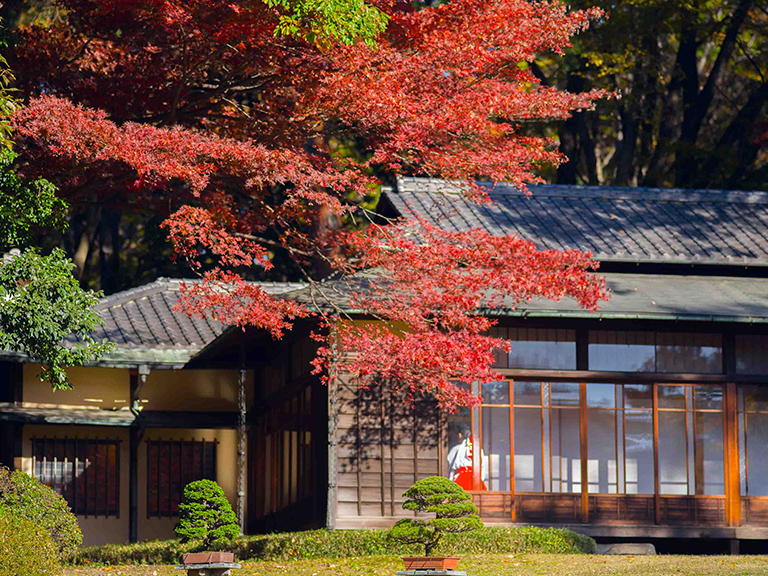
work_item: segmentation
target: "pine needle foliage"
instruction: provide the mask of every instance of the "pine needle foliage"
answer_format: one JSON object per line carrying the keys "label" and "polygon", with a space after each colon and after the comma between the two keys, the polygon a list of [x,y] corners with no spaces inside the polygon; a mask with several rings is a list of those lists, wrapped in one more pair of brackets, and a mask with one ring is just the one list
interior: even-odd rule
{"label": "pine needle foliage", "polygon": [[216,482],[209,480],[198,480],[187,485],[184,490],[184,500],[179,506],[180,519],[175,528],[175,532],[184,542],[193,541],[201,541],[204,546],[219,548],[223,545],[234,540],[239,534],[239,527],[236,516],[222,489]]}
{"label": "pine needle foliage", "polygon": [[456,483],[446,478],[437,476],[423,479],[417,482],[403,494],[407,499],[403,505],[404,509],[422,513],[432,513],[435,517],[426,521],[419,518],[399,520],[388,533],[392,539],[407,544],[424,545],[426,557],[433,555],[443,534],[453,534],[467,532],[482,528],[483,524],[477,514],[478,510],[471,500],[471,495]]}

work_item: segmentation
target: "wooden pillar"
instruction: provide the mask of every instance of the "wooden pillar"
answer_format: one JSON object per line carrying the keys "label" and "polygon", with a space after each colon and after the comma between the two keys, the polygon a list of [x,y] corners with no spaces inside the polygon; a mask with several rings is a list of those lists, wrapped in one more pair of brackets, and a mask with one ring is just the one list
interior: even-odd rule
{"label": "wooden pillar", "polygon": [[514,431],[515,427],[514,414],[514,382],[510,378],[509,383],[509,406],[510,462],[509,466],[510,482],[511,501],[510,505],[511,521],[515,521],[516,517],[515,494],[515,440]]}
{"label": "wooden pillar", "polygon": [[725,386],[724,418],[725,462],[726,523],[730,526],[741,526],[740,467],[738,433],[738,415],[737,406],[738,398],[735,384],[730,383]]}
{"label": "wooden pillar", "polygon": [[328,465],[327,470],[327,483],[326,524],[326,528],[330,530],[335,529],[337,509],[337,489],[336,482],[337,460],[337,447],[338,409],[338,389],[339,383],[337,378],[335,378],[335,358],[334,363],[331,367],[331,377],[327,386],[328,392],[328,413],[327,436],[328,439],[327,458]]}
{"label": "wooden pillar", "polygon": [[580,405],[579,409],[580,419],[580,442],[581,464],[581,501],[582,523],[587,524],[589,520],[588,472],[588,429],[586,393],[586,383],[580,383]]}
{"label": "wooden pillar", "polygon": [[244,367],[244,353],[241,357],[241,367],[238,374],[238,431],[237,454],[237,497],[236,506],[241,535],[245,533],[245,521],[246,517],[245,513],[246,469],[247,413],[245,383],[246,377],[246,371]]}
{"label": "wooden pillar", "polygon": [[132,426],[129,430],[129,542],[134,543],[138,542],[138,449],[143,431],[137,426]]}
{"label": "wooden pillar", "polygon": [[654,516],[656,525],[661,523],[661,507],[660,490],[659,467],[659,434],[658,411],[658,385],[654,383],[652,386],[652,417],[653,439],[654,484]]}
{"label": "wooden pillar", "polygon": [[[141,429],[139,428],[138,413],[135,412],[137,418],[134,426],[129,429],[129,484],[128,488],[129,492],[129,542],[134,543],[138,542],[138,448],[141,438]],[[138,402],[139,378],[138,370],[131,370],[129,375],[130,381],[130,392],[131,408],[135,410],[134,402]]]}

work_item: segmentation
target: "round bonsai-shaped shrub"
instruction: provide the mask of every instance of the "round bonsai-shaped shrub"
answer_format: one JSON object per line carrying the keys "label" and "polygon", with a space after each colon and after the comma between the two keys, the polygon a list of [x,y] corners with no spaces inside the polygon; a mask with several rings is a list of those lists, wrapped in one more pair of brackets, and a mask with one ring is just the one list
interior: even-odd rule
{"label": "round bonsai-shaped shrub", "polygon": [[0,576],[56,576],[60,573],[59,552],[49,532],[43,527],[36,524],[15,510],[5,509],[0,514]]}
{"label": "round bonsai-shaped shrub", "polygon": [[15,515],[24,517],[30,520],[36,525],[48,531],[61,559],[66,559],[73,555],[82,543],[82,533],[77,523],[76,517],[69,507],[65,499],[36,479],[19,470],[12,472],[3,466],[0,470],[0,515]]}
{"label": "round bonsai-shaped shrub", "polygon": [[403,494],[407,499],[403,505],[403,509],[425,513],[434,513],[435,517],[431,519],[404,519],[397,522],[389,532],[390,537],[400,542],[408,544],[418,544],[424,546],[426,556],[432,556],[443,534],[468,532],[484,526],[477,514],[478,510],[471,500],[471,495],[455,482],[443,477],[429,477],[417,482]]}
{"label": "round bonsai-shaped shrub", "polygon": [[214,546],[218,548],[226,542],[234,539],[239,533],[239,527],[236,516],[222,489],[216,482],[209,480],[200,480],[189,483],[184,490],[184,500],[179,506],[180,519],[175,528],[176,534],[181,537],[184,542],[191,541],[200,541],[207,547]]}

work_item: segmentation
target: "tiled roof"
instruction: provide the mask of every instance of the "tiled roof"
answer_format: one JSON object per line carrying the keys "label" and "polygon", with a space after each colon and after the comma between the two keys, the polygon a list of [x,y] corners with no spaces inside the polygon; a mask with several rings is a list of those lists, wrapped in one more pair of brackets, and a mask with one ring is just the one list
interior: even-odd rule
{"label": "tiled roof", "polygon": [[[97,341],[108,340],[116,346],[96,363],[100,365],[119,367],[143,364],[159,367],[181,367],[196,353],[222,333],[227,326],[210,318],[191,318],[185,314],[172,311],[178,300],[181,283],[194,284],[195,280],[161,278],[146,285],[110,295],[100,301],[96,308],[104,323],[94,331],[93,336]],[[280,294],[301,288],[305,284],[286,282],[264,282],[259,285],[269,294]],[[3,359],[28,360],[23,354],[11,352],[2,352]]]}
{"label": "tiled roof", "polygon": [[590,250],[597,259],[603,261],[686,263],[756,266],[768,266],[768,192],[542,185],[530,186],[530,197],[509,185],[486,186],[494,202],[479,205],[465,199],[456,184],[442,180],[418,178],[400,178],[395,189],[386,192],[385,197],[401,215],[416,214],[445,229],[453,231],[481,228],[494,235],[516,235],[531,240],[541,249],[571,249]]}
{"label": "tiled roof", "polygon": [[[755,278],[712,276],[690,276],[618,273],[603,273],[612,294],[611,300],[602,304],[596,312],[588,312],[571,300],[554,301],[542,299],[516,305],[510,300],[505,308],[482,311],[489,315],[550,318],[583,318],[604,319],[712,321],[717,322],[768,323],[768,278]],[[375,272],[371,271],[347,281],[332,281],[321,284],[324,296],[315,292],[315,299],[319,304],[328,298],[338,307],[354,313],[349,304],[350,292],[365,290],[368,279]],[[312,300],[308,287],[291,293],[291,298],[311,307]]]}
{"label": "tiled roof", "polygon": [[[97,309],[105,324],[93,332],[96,340],[107,339],[115,344],[115,349],[103,360],[124,361],[130,358],[164,359],[173,364],[186,362],[191,356],[217,337],[225,330],[225,325],[209,318],[193,318],[172,310],[177,303],[180,287],[183,282],[188,284],[195,281],[161,278],[147,285],[114,294],[101,300]],[[258,283],[269,294],[280,294],[303,287],[302,283],[280,282]]]}

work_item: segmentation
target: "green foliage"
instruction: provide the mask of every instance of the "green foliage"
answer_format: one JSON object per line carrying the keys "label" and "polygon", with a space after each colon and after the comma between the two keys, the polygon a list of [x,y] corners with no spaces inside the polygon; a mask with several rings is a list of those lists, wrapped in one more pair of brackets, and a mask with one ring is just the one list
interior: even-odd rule
{"label": "green foliage", "polygon": [[75,516],[71,511],[63,498],[34,478],[18,470],[11,473],[7,468],[0,468],[0,517],[24,517],[49,534],[51,540],[55,546],[55,550],[63,560],[73,556],[82,542],[82,535]]}
{"label": "green foliage", "polygon": [[[73,264],[60,249],[47,256],[41,255],[31,247],[17,255],[7,254],[0,265],[0,348],[22,352],[43,364],[40,378],[51,383],[54,389],[72,388],[64,367],[81,365],[100,356],[111,348],[111,344],[95,342],[89,334],[101,319],[92,309],[101,294],[83,291],[72,274]],[[10,116],[19,106],[12,97],[10,85],[14,78],[4,59],[0,55],[0,249],[30,243],[34,230],[42,228],[65,229],[67,204],[56,196],[56,186],[43,178],[28,182],[17,175],[12,168],[16,156],[12,151]],[[79,341],[64,345],[65,339],[75,336]]]}
{"label": "green foliage", "polygon": [[[239,537],[227,547],[241,560],[283,561],[324,558],[346,558],[366,556],[409,555],[419,552],[414,545],[393,543],[386,530],[332,530],[320,530]],[[444,535],[440,545],[441,551],[447,554],[464,555],[508,554],[523,553],[568,554],[595,553],[596,545],[593,539],[568,530],[525,526],[521,527],[486,527],[470,532]],[[198,542],[181,543],[178,539],[127,544],[114,544],[81,548],[72,561],[76,564],[125,565],[164,565],[178,563],[184,553],[201,551],[205,548]]]}
{"label": "green foliage", "polygon": [[17,512],[13,511],[0,514],[0,576],[55,576],[61,573],[57,550],[51,537],[43,528]]}
{"label": "green foliage", "polygon": [[179,506],[180,519],[175,528],[175,533],[185,541],[202,541],[205,547],[219,547],[237,537],[239,533],[239,527],[236,516],[233,511],[221,488],[216,482],[209,480],[200,480],[189,483],[184,490],[184,500]]}
{"label": "green foliage", "polygon": [[433,554],[443,534],[468,532],[484,527],[477,513],[477,508],[471,501],[471,496],[459,485],[444,477],[434,476],[418,481],[403,494],[407,499],[403,505],[404,509],[418,512],[435,514],[434,518],[429,520],[415,519],[404,519],[397,522],[389,534],[392,539],[408,544],[423,544],[427,556]]}
{"label": "green foliage", "polygon": [[[64,367],[82,365],[102,355],[112,347],[111,342],[96,343],[90,333],[100,321],[99,315],[92,309],[102,294],[82,290],[72,274],[73,265],[61,249],[57,249],[47,256],[40,255],[35,249],[29,248],[15,256],[6,256],[0,268],[0,347],[23,352],[44,364],[40,378],[51,383],[54,389],[72,388]],[[78,341],[63,345],[66,339],[74,335]]]}
{"label": "green foliage", "polygon": [[0,246],[7,247],[24,245],[31,241],[33,228],[50,228],[62,231],[66,226],[66,219],[67,204],[56,196],[56,186],[44,179],[28,181],[21,178],[13,171],[12,166],[16,153],[0,148]]}
{"label": "green foliage", "polygon": [[388,16],[374,6],[366,4],[365,0],[264,0],[269,7],[282,8],[279,25],[275,32],[278,35],[300,37],[319,43],[335,40],[348,45],[360,40],[374,46],[376,37],[385,30],[388,22]]}
{"label": "green foliage", "polygon": [[[12,143],[10,138],[12,130],[10,123],[9,118],[17,108],[18,104],[12,96],[13,89],[11,85],[14,80],[14,76],[8,66],[6,59],[0,53],[0,151],[10,150]],[[0,37],[0,49],[5,48],[5,43]]]}

